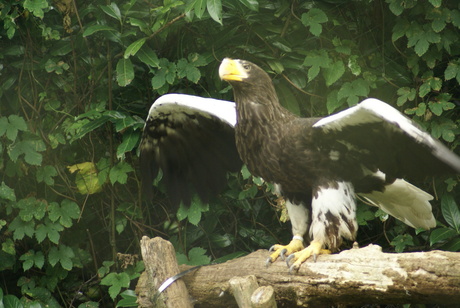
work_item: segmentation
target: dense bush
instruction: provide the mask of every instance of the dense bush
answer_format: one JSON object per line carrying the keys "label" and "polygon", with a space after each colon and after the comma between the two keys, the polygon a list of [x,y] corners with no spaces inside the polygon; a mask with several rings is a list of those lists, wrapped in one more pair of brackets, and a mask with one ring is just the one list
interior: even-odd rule
{"label": "dense bush", "polygon": [[[335,0],[309,1],[227,0],[141,1],[1,0],[0,16],[3,26],[0,32],[0,214],[1,237],[0,266],[2,279],[0,299],[6,307],[54,307],[130,306],[135,299],[131,289],[142,268],[138,244],[142,235],[161,235],[174,243],[180,261],[195,264],[226,260],[278,242],[287,242],[291,235],[282,207],[261,179],[253,178],[244,168],[240,174],[230,174],[228,189],[208,205],[197,200],[188,208],[171,209],[158,179],[154,200],[142,201],[136,151],[147,110],[155,98],[167,92],[179,92],[232,100],[231,88],[217,78],[218,61],[227,56],[252,60],[270,72],[282,102],[293,112],[306,116],[324,115],[353,105],[366,97],[376,97],[396,106],[459,153],[460,117],[460,8],[456,1],[426,0]],[[359,244],[378,243],[388,251],[405,251],[437,249],[460,251],[460,212],[455,200],[459,200],[458,176],[444,179],[429,179],[416,185],[437,196],[433,204],[439,226],[430,232],[412,229],[363,203],[359,208]]]}

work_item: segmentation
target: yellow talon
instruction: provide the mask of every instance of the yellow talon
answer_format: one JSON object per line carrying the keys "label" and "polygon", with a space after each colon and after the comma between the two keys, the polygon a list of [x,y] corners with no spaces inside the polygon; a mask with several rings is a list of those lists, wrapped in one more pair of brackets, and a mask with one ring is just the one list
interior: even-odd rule
{"label": "yellow talon", "polygon": [[316,257],[321,254],[331,254],[331,250],[323,249],[323,244],[317,241],[312,241],[309,246],[300,251],[293,253],[286,261],[289,268],[289,262],[292,260],[296,261],[290,266],[290,272],[297,271],[302,263],[303,263],[309,258],[313,255],[314,261],[316,261]]}
{"label": "yellow talon", "polygon": [[291,242],[287,245],[281,245],[277,244],[273,245],[270,249],[270,252],[274,251],[270,256],[267,261],[267,263],[271,263],[274,262],[281,254],[281,257],[284,261],[284,256],[288,256],[296,252],[300,251],[305,248],[304,247],[303,242],[300,240],[295,238],[291,240]]}

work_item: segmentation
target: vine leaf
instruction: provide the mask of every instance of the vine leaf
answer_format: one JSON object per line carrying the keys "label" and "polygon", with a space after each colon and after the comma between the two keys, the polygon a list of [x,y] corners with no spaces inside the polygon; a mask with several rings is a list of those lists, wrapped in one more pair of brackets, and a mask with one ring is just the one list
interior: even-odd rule
{"label": "vine leaf", "polygon": [[134,70],[133,65],[130,59],[123,58],[118,61],[116,68],[117,76],[117,81],[120,86],[124,87],[130,84],[134,78]]}

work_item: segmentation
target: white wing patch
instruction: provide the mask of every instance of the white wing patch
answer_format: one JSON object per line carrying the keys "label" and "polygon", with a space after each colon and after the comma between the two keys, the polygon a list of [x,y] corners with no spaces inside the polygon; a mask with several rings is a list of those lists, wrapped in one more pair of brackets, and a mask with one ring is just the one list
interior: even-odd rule
{"label": "white wing patch", "polygon": [[186,118],[185,114],[198,113],[203,116],[208,117],[212,115],[224,121],[233,127],[236,125],[236,114],[235,103],[228,101],[183,94],[166,94],[157,99],[150,108],[149,113],[149,117],[153,117],[162,112],[166,113],[171,111],[178,121],[182,120],[176,117],[182,117]]}
{"label": "white wing patch", "polygon": [[432,207],[429,202],[434,198],[431,195],[411,184],[401,179],[396,179],[396,181],[390,185],[386,186],[384,192],[375,191],[368,194],[358,194],[369,201],[369,202],[385,211],[385,212],[414,228],[430,229],[436,226],[436,221],[432,213]]}

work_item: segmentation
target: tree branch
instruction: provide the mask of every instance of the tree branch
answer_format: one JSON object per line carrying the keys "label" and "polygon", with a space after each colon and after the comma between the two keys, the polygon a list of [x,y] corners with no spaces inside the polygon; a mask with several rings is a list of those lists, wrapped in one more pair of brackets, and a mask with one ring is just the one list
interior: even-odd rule
{"label": "tree branch", "polygon": [[[385,304],[398,303],[450,304],[460,302],[460,253],[439,251],[408,253],[382,253],[380,246],[370,245],[364,248],[347,250],[338,254],[318,256],[317,262],[308,261],[302,265],[298,273],[294,275],[289,274],[286,264],[278,260],[267,268],[264,263],[269,254],[266,250],[260,250],[243,257],[220,264],[203,267],[187,275],[182,278],[190,294],[195,301],[195,307],[237,307],[236,302],[232,295],[229,281],[234,277],[252,275],[256,276],[259,286],[273,286],[279,307],[283,305],[306,307],[317,307],[341,304],[350,305],[387,303]],[[186,270],[188,266],[181,266],[179,270]]]}

